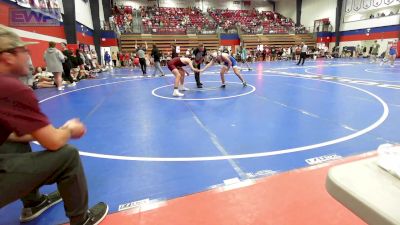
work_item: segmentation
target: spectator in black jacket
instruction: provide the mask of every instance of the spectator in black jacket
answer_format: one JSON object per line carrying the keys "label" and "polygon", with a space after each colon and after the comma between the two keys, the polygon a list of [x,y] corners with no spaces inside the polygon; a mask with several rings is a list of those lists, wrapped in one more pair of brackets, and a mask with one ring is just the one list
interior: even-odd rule
{"label": "spectator in black jacket", "polygon": [[155,69],[153,75],[154,77],[156,74],[157,70],[161,72],[161,76],[164,76],[165,75],[160,65],[160,58],[161,54],[160,54],[159,50],[155,44],[153,44],[153,48],[151,54],[151,55],[154,59],[154,63]]}

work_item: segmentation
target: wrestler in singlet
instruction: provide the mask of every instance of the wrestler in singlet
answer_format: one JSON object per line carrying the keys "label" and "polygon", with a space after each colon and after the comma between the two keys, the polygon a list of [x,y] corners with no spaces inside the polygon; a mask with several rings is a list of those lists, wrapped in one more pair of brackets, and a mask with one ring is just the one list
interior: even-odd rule
{"label": "wrestler in singlet", "polygon": [[168,62],[167,67],[168,65],[168,69],[172,72],[174,69],[178,69],[183,67],[187,65],[185,64],[181,61],[180,57],[176,57],[174,58]]}

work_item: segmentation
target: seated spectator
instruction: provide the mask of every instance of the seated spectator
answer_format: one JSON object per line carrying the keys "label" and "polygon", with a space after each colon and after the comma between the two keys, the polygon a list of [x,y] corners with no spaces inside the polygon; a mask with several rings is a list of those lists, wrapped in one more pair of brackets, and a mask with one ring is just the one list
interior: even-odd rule
{"label": "seated spectator", "polygon": [[34,76],[41,78],[50,78],[54,80],[54,76],[53,73],[49,72],[46,71],[46,68],[38,67],[35,69]]}
{"label": "seated spectator", "polygon": [[[32,43],[22,42],[18,36],[6,27],[0,25],[0,91],[0,131],[0,208],[21,198],[23,208],[20,218],[20,222],[28,222],[38,217],[50,207],[64,200],[64,209],[71,225],[79,225],[83,224],[90,225],[98,224],[104,219],[108,212],[108,206],[102,202],[98,203],[88,210],[88,193],[85,175],[78,150],[74,147],[66,143],[71,139],[80,139],[85,133],[87,128],[77,119],[68,120],[60,129],[54,127],[40,109],[38,102],[32,90],[22,84],[17,77],[28,75],[28,52],[25,46]],[[44,185],[56,183],[58,190],[46,195],[40,193],[38,188]],[[32,152],[29,142],[34,140],[38,141],[47,150],[36,152]]]}
{"label": "seated spectator", "polygon": [[37,67],[34,74],[33,79],[32,89],[52,87],[55,87],[54,76],[53,74],[45,71],[45,68],[43,71],[41,67]]}

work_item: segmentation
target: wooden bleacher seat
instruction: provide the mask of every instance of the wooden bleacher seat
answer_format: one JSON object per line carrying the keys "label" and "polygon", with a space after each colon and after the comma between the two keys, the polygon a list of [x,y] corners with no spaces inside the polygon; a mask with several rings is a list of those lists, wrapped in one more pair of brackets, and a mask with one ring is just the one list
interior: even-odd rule
{"label": "wooden bleacher seat", "polygon": [[316,41],[312,35],[310,34],[299,34],[295,35],[283,34],[271,34],[267,35],[241,35],[241,38],[244,44],[249,48],[256,48],[259,44],[271,46],[289,47],[300,44],[302,42],[309,46],[314,46],[316,45]]}
{"label": "wooden bleacher seat", "polygon": [[123,52],[129,52],[133,51],[136,43],[138,45],[147,43],[148,46],[147,53],[151,53],[152,45],[156,44],[160,51],[166,54],[171,51],[171,44],[175,44],[176,46],[180,46],[180,55],[184,55],[188,48],[192,49],[197,47],[199,43],[203,43],[208,50],[214,50],[218,49],[219,45],[219,40],[217,35],[153,35],[131,34],[123,34],[120,39],[121,43],[121,48]]}

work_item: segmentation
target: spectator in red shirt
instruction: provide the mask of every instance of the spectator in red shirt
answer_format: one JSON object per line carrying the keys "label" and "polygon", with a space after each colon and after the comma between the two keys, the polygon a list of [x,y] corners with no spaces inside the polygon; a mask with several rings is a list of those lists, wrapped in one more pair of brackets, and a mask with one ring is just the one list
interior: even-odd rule
{"label": "spectator in red shirt", "polygon": [[[20,222],[26,222],[34,219],[40,215],[47,209],[63,200],[66,214],[69,218],[71,225],[84,224],[97,224],[104,219],[108,211],[108,206],[101,202],[88,210],[88,194],[85,176],[77,149],[67,144],[69,139],[81,138],[85,132],[85,126],[77,119],[68,120],[60,129],[52,126],[46,116],[41,111],[37,100],[32,90],[21,83],[17,78],[28,75],[28,51],[25,46],[32,43],[22,42],[17,35],[4,26],[0,25],[0,194],[0,208],[20,198],[24,207],[20,218]],[[58,191],[45,195],[39,193],[38,189],[43,185],[57,183]],[[33,153],[29,144],[31,140],[36,140],[48,150]]]}
{"label": "spectator in red shirt", "polygon": [[118,53],[119,60],[120,62],[120,66],[123,67],[124,67],[124,57],[123,53]]}

